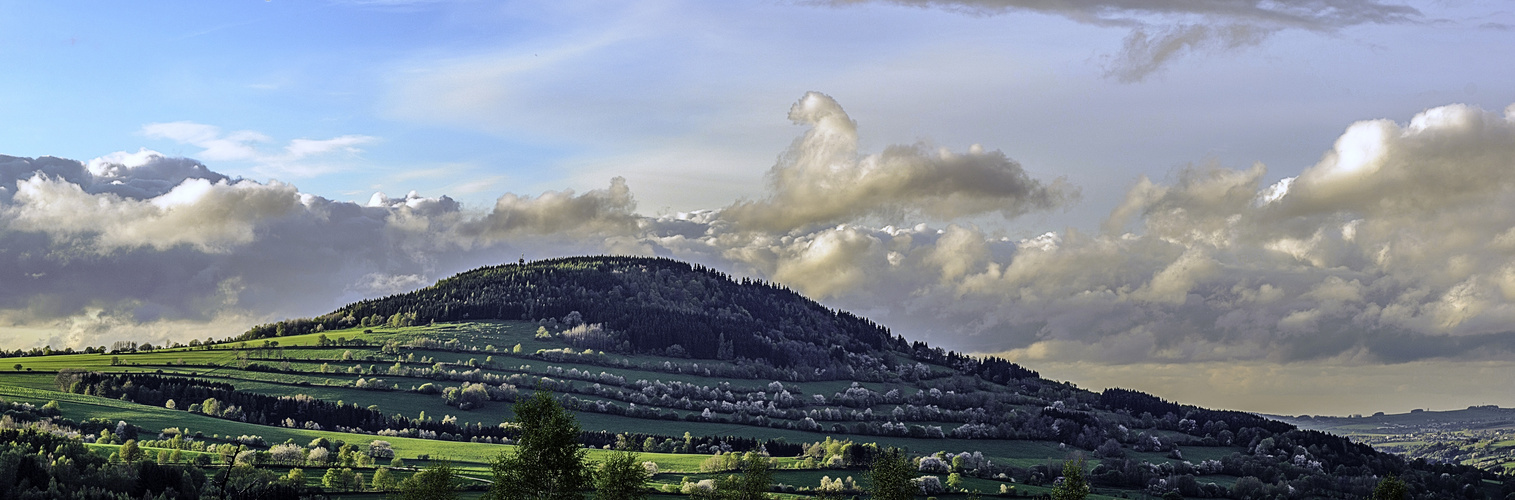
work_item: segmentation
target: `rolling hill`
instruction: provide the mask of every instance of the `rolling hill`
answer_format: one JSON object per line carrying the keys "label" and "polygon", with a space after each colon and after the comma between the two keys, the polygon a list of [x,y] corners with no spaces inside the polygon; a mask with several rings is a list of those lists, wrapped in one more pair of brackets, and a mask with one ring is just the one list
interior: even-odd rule
{"label": "rolling hill", "polygon": [[[820,476],[861,476],[874,444],[904,448],[918,458],[922,474],[946,480],[956,473],[961,491],[1031,495],[1045,493],[1056,480],[1062,461],[1079,455],[1090,459],[1089,476],[1101,497],[1157,496],[1195,498],[1359,498],[1389,474],[1404,478],[1418,498],[1502,498],[1511,491],[1496,473],[1462,465],[1410,461],[1337,436],[1246,413],[1198,408],[1127,390],[1086,391],[1002,359],[979,359],[907,340],[863,318],[825,307],[780,286],[731,277],[696,265],[658,258],[580,257],[493,266],[463,273],[414,292],[354,303],[322,316],[261,325],[227,341],[162,347],[121,345],[109,352],[40,351],[5,362],[23,366],[0,375],[0,394],[15,406],[13,422],[63,426],[107,449],[126,431],[159,445],[195,431],[191,453],[233,444],[247,449],[259,467],[284,470],[300,465],[330,470],[332,461],[313,462],[317,439],[348,461],[334,464],[374,474],[388,461],[349,446],[381,440],[392,455],[417,464],[444,454],[476,476],[514,437],[509,403],[533,391],[551,391],[582,422],[587,447],[636,449],[660,465],[659,488],[674,491],[723,467],[725,452],[765,451],[778,459],[780,490],[799,496],[814,495]],[[37,409],[58,400],[56,413]]]}

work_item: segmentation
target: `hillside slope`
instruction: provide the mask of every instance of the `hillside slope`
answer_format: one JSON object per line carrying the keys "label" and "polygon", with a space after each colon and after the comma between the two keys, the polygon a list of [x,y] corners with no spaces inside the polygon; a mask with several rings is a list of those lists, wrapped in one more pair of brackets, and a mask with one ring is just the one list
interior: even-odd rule
{"label": "hillside slope", "polygon": [[891,353],[907,353],[909,358],[933,361],[997,382],[1036,377],[1037,373],[999,358],[979,359],[907,342],[878,324],[843,311],[831,310],[788,289],[751,279],[734,280],[722,273],[696,265],[662,258],[618,257],[575,257],[487,267],[465,272],[413,292],[358,302],[312,320],[294,320],[252,328],[242,341],[372,324],[394,326],[487,319],[544,321],[555,327],[561,323],[602,325],[603,329],[585,328],[577,334],[576,344],[597,349],[703,359],[744,360],[790,369],[794,379],[876,379],[892,366]]}

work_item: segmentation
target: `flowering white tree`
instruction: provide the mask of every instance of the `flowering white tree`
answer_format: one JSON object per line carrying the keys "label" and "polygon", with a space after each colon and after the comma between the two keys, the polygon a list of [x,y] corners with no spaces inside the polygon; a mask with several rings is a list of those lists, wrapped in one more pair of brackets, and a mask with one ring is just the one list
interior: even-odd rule
{"label": "flowering white tree", "polygon": [[396,455],[388,441],[379,440],[375,440],[370,443],[368,453],[369,456],[375,458],[392,458]]}
{"label": "flowering white tree", "polygon": [[940,473],[948,473],[951,467],[944,461],[934,456],[927,456],[920,459],[918,470],[923,472]]}
{"label": "flowering white tree", "polygon": [[921,494],[928,495],[940,494],[946,492],[939,477],[927,475],[914,479],[914,481],[917,485]]}
{"label": "flowering white tree", "polygon": [[288,443],[272,446],[269,451],[270,456],[275,463],[283,464],[296,465],[304,463],[305,459],[305,455],[304,448],[296,444]]}
{"label": "flowering white tree", "polygon": [[317,447],[310,451],[307,457],[307,462],[313,466],[321,466],[326,464],[329,461],[330,451],[323,447]]}

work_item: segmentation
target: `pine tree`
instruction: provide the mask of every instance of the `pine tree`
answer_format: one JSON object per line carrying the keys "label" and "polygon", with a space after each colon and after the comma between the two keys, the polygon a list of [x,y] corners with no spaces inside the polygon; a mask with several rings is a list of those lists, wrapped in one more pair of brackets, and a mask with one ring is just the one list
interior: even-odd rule
{"label": "pine tree", "polygon": [[585,463],[587,452],[580,448],[578,441],[581,429],[571,414],[562,408],[549,391],[538,391],[533,397],[517,403],[514,407],[521,433],[515,452],[502,452],[493,463],[494,482],[489,495],[496,500],[578,500],[583,498],[582,488],[589,482],[590,475]]}

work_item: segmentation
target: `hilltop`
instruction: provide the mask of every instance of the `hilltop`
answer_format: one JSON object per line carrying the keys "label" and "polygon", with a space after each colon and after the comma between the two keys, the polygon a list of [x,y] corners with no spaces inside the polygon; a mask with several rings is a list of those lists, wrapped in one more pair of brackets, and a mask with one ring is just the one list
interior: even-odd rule
{"label": "hilltop", "polygon": [[253,328],[237,340],[249,340],[366,325],[398,326],[487,319],[545,321],[548,326],[598,325],[569,335],[576,345],[617,352],[661,355],[676,358],[746,361],[784,369],[791,380],[882,380],[896,353],[935,362],[1000,383],[1015,379],[1037,377],[1037,373],[1002,359],[971,357],[909,342],[877,324],[844,311],[831,310],[782,286],[745,278],[734,280],[727,275],[701,266],[663,258],[613,257],[576,257],[487,267],[465,272],[414,292],[354,303],[315,319],[287,321]]}

